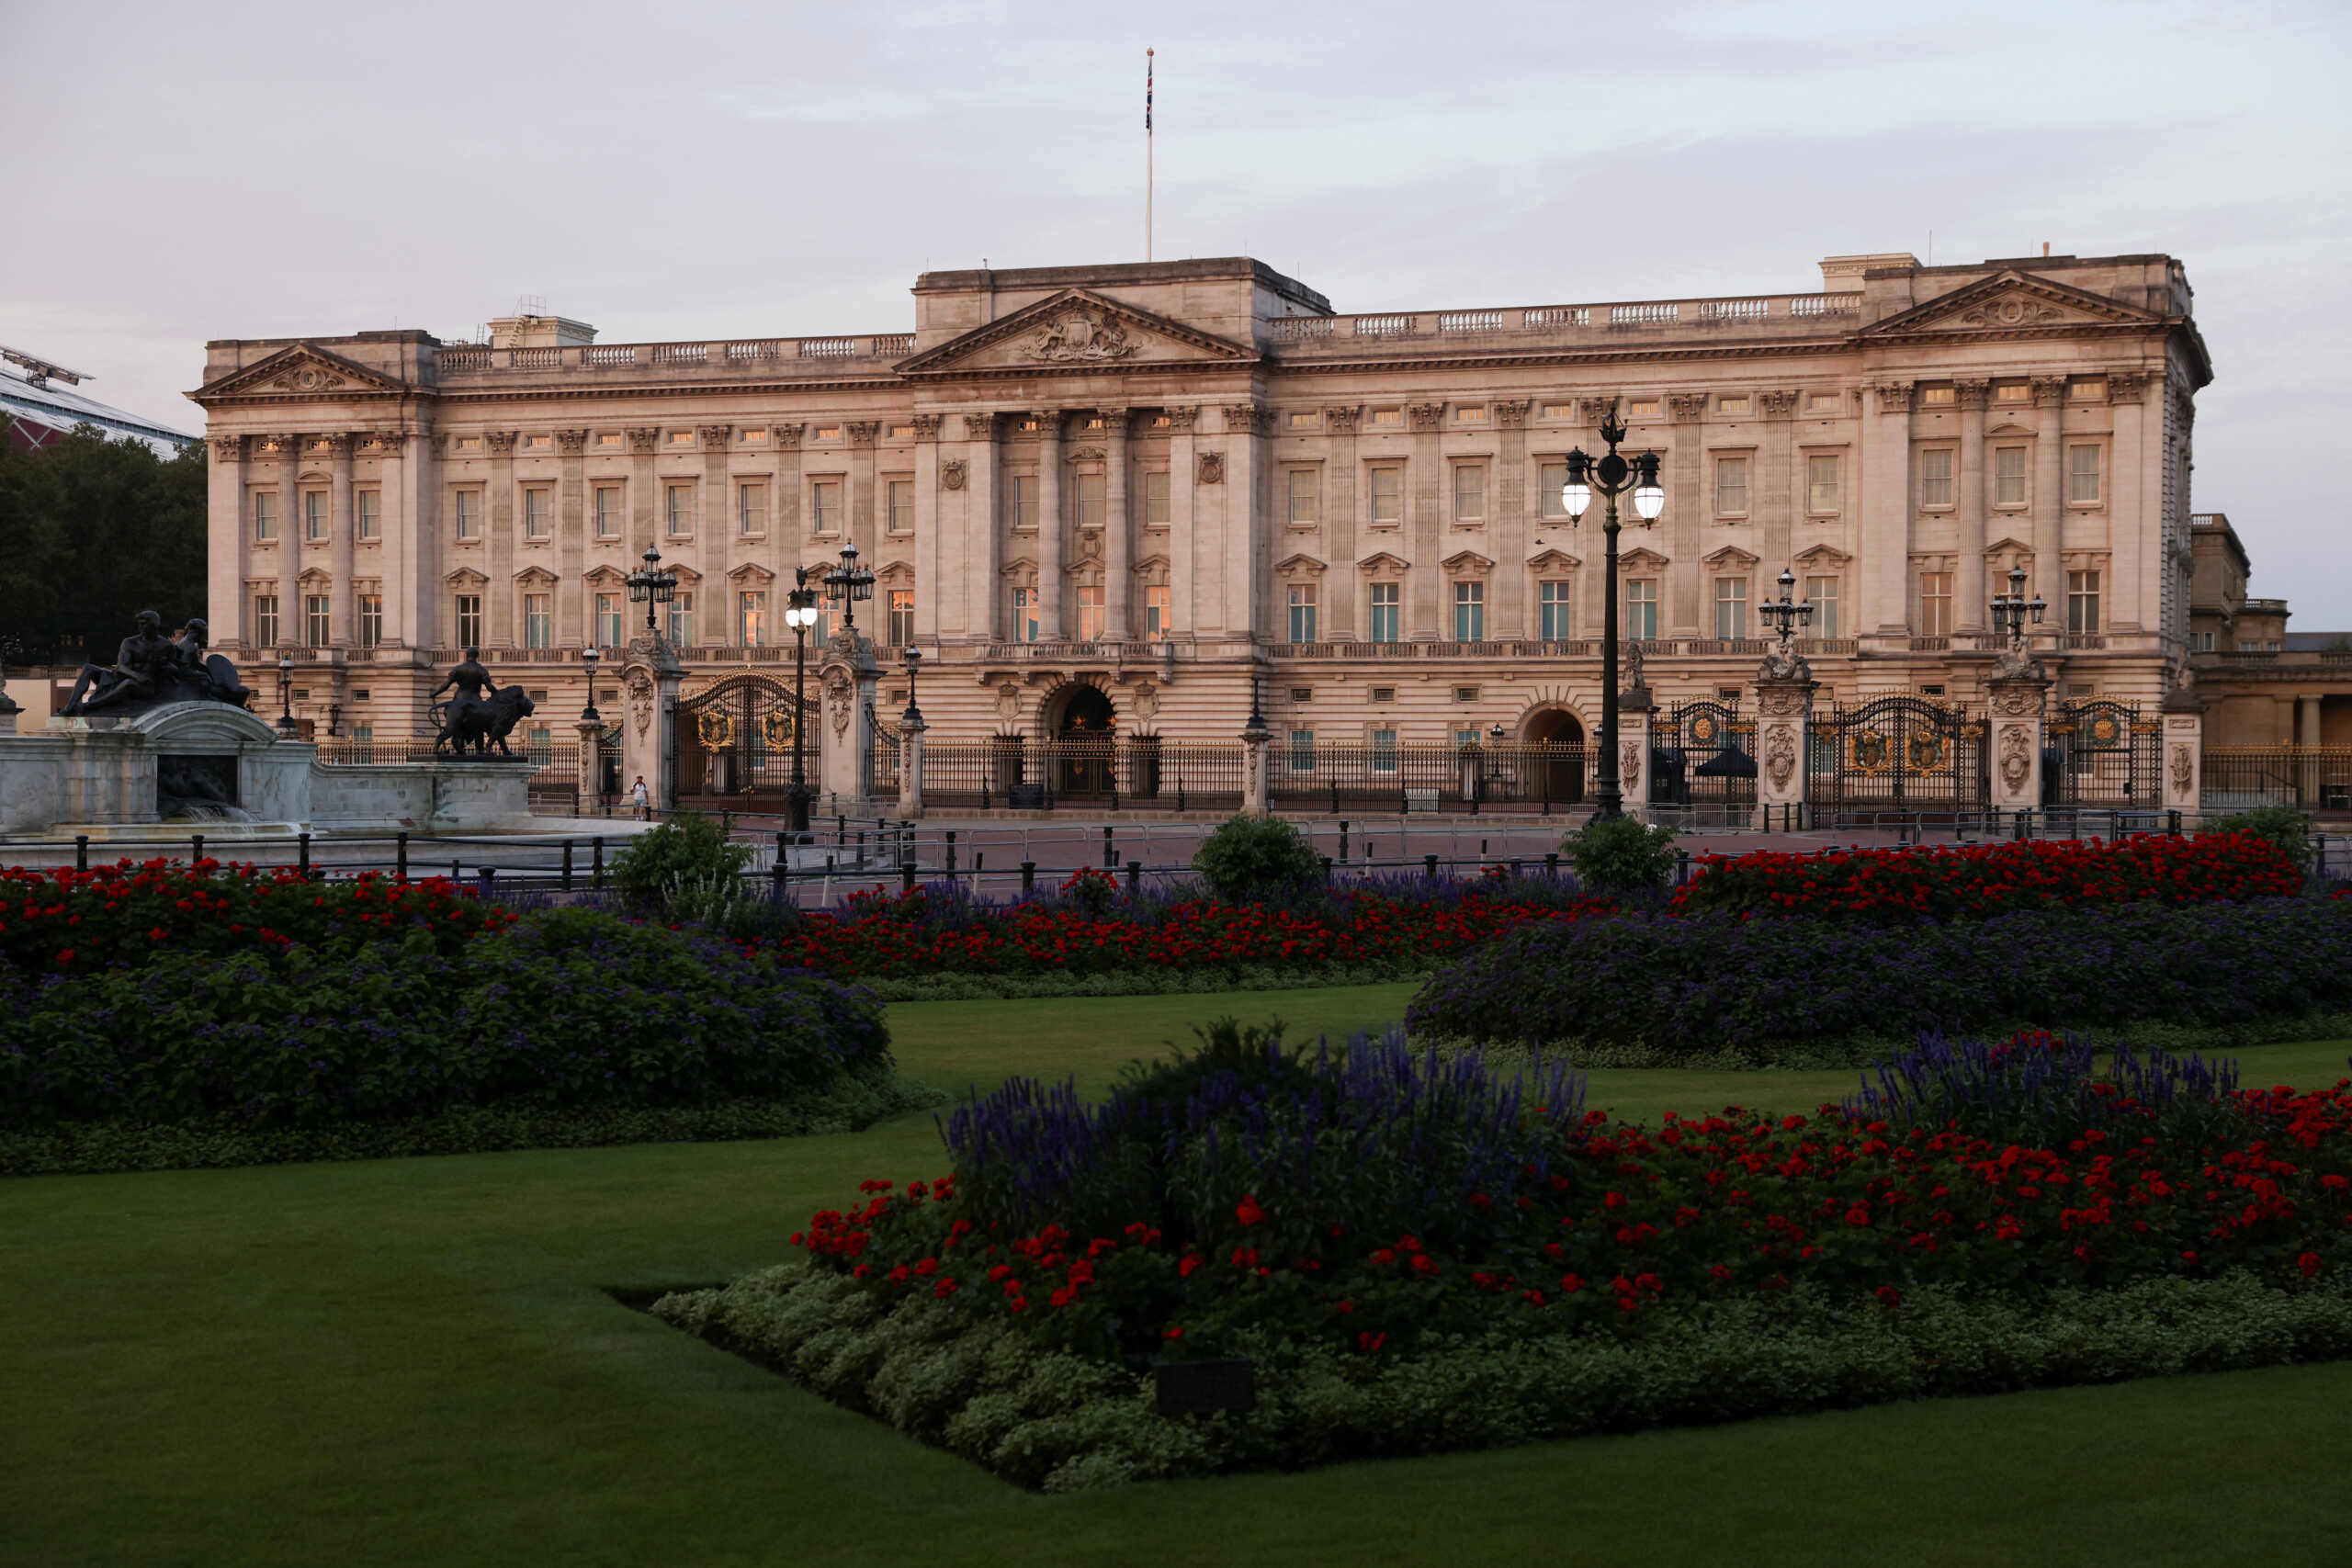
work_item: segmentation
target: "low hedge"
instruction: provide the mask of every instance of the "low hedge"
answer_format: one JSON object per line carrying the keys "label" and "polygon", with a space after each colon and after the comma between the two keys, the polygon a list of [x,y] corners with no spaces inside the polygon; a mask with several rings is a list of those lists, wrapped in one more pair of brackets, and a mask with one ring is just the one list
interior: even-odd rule
{"label": "low hedge", "polygon": [[1535,923],[1510,932],[1440,968],[1410,1003],[1407,1022],[1417,1037],[1566,1050],[1592,1065],[1727,1065],[1810,1066],[1864,1064],[1926,1030],[1988,1032],[2019,1026],[2071,1029],[2184,1048],[2246,1039],[2324,1037],[2330,1016],[2352,1012],[2352,899],[2275,898],[2181,908],[2145,904],[2092,911],[2038,911],[1943,924],[1882,926],[1833,918],[1747,919],[1723,913]]}
{"label": "low hedge", "polygon": [[1040,1345],[1003,1320],[978,1320],[927,1294],[885,1302],[847,1277],[786,1265],[752,1275],[724,1289],[672,1293],[652,1303],[655,1316],[780,1371],[806,1387],[1025,1485],[1057,1493],[1149,1480],[1464,1450],[1670,1425],[1710,1423],[1940,1395],[1972,1394],[2292,1363],[2352,1355],[2352,1300],[2336,1285],[2267,1286],[2243,1271],[2210,1280],[2154,1279],[2115,1290],[2059,1290],[2030,1301],[2001,1302],[1938,1288],[1912,1292],[1896,1310],[1809,1291],[1658,1312],[1635,1339],[1519,1332],[1430,1338],[1408,1355],[1375,1360],[1274,1335],[1238,1340],[1231,1348],[1254,1361],[1256,1408],[1173,1420],[1158,1415],[1149,1374]]}

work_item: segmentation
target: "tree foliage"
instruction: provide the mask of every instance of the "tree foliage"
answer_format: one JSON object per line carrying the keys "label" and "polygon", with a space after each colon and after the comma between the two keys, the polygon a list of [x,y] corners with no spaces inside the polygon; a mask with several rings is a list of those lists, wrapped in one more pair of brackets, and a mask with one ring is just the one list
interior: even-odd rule
{"label": "tree foliage", "polygon": [[135,439],[109,440],[96,426],[83,425],[51,446],[15,452],[0,441],[0,634],[16,641],[11,658],[40,662],[57,657],[60,644],[77,638],[90,651],[108,658],[140,610],[153,608],[164,615],[166,630],[206,613],[207,465],[201,444],[166,459]]}

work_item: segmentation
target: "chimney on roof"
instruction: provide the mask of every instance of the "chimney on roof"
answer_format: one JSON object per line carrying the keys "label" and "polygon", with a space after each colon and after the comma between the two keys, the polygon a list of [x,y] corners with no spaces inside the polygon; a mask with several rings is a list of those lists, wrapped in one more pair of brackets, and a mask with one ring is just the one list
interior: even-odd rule
{"label": "chimney on roof", "polygon": [[593,344],[596,330],[590,324],[550,314],[536,313],[492,319],[489,324],[492,346],[502,348],[576,346]]}
{"label": "chimney on roof", "polygon": [[1824,293],[1852,292],[1861,289],[1864,273],[1871,269],[1887,267],[1916,269],[1921,265],[1914,254],[1905,252],[1825,257],[1820,264]]}

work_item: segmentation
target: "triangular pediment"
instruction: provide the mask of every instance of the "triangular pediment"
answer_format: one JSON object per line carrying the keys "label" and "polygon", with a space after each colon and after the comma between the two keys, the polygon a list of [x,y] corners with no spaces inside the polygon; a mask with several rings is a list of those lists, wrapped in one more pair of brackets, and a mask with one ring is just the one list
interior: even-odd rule
{"label": "triangular pediment", "polygon": [[266,398],[271,400],[407,392],[414,389],[399,379],[308,344],[298,344],[242,369],[229,373],[188,395],[199,404],[234,397]]}
{"label": "triangular pediment", "polygon": [[1814,569],[1845,566],[1853,558],[1850,555],[1826,544],[1817,544],[1793,557],[1795,564]]}
{"label": "triangular pediment", "polygon": [[2031,544],[2011,536],[2007,536],[1987,546],[1984,552],[1988,558],[2012,553],[2021,558],[2030,558],[2034,552]]}
{"label": "triangular pediment", "polygon": [[1752,553],[1736,546],[1725,546],[1702,558],[1705,564],[1719,569],[1729,567],[1751,569],[1758,564],[1759,558]]}
{"label": "triangular pediment", "polygon": [[514,572],[514,580],[520,586],[536,587],[554,584],[558,580],[554,573],[542,567],[532,565]]}
{"label": "triangular pediment", "polygon": [[1548,548],[1529,558],[1525,564],[1530,568],[1540,570],[1575,570],[1581,567],[1580,558],[1555,549]]}
{"label": "triangular pediment", "polygon": [[1379,551],[1361,558],[1357,564],[1361,570],[1401,572],[1409,570],[1409,562],[1389,552]]}
{"label": "triangular pediment", "polygon": [[1627,570],[1658,570],[1666,568],[1670,564],[1668,558],[1645,547],[1638,547],[1621,556],[1621,567]]}
{"label": "triangular pediment", "polygon": [[1327,570],[1327,564],[1318,558],[1304,553],[1295,553],[1275,563],[1274,571],[1287,575],[1319,575]]}
{"label": "triangular pediment", "polygon": [[1463,550],[1442,559],[1442,565],[1450,572],[1456,574],[1481,574],[1491,570],[1494,563],[1488,558],[1474,551]]}
{"label": "triangular pediment", "polygon": [[1249,364],[1261,358],[1253,348],[1086,289],[1066,289],[900,363],[902,375],[945,378],[973,375],[1112,372],[1180,366]]}
{"label": "triangular pediment", "polygon": [[2150,311],[2010,267],[1993,276],[1875,323],[1860,334],[1866,339],[1918,335],[1970,335],[2064,333],[2087,328],[2139,327],[2160,324],[2163,318]]}
{"label": "triangular pediment", "polygon": [[756,562],[746,561],[730,570],[726,575],[739,584],[754,582],[763,584],[774,581],[775,573]]}

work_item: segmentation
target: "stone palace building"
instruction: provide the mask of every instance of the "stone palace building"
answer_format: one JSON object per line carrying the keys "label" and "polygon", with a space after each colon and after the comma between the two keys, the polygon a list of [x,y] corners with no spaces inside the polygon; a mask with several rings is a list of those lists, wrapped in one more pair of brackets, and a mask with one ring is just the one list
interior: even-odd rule
{"label": "stone palace building", "polygon": [[[469,345],[410,330],[211,343],[202,388],[211,453],[209,606],[214,642],[256,671],[289,650],[295,712],[364,739],[415,734],[430,688],[470,644],[501,679],[527,685],[560,740],[586,697],[581,649],[621,646],[644,621],[622,581],[650,547],[680,579],[663,626],[696,685],[793,660],[781,611],[797,566],[830,564],[852,543],[878,580],[859,627],[924,653],[920,694],[934,744],[1089,728],[1229,743],[1257,700],[1280,744],[1445,745],[1468,733],[1579,741],[1600,722],[1600,512],[1572,527],[1558,501],[1566,452],[1588,448],[1612,399],[1638,450],[1662,453],[1667,507],[1653,528],[1626,517],[1621,623],[1661,705],[1746,692],[1767,643],[1758,610],[1786,567],[1816,609],[1807,649],[1825,705],[1901,692],[1976,705],[1995,658],[1986,604],[2017,566],[2050,611],[2032,639],[2065,696],[2160,700],[2191,648],[2193,398],[2211,376],[2182,264],[2167,255],[2050,256],[1929,266],[1898,254],[1829,258],[1814,293],[1338,314],[1314,288],[1247,258],[922,275],[911,332],[615,344],[561,316],[513,316]],[[880,704],[886,726],[905,688],[886,646]],[[618,660],[606,660],[598,702],[615,702]]]}

